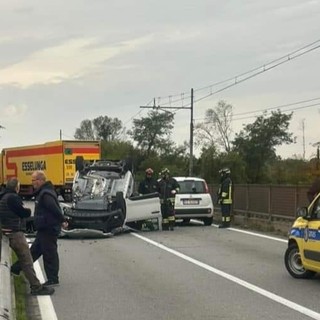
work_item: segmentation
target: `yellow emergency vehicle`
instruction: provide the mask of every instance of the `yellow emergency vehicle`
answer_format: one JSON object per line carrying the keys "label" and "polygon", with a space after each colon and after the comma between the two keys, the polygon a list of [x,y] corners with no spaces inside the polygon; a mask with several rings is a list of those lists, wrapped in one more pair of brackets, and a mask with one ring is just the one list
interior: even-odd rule
{"label": "yellow emergency vehicle", "polygon": [[288,241],[288,247],[285,253],[285,265],[290,275],[295,278],[312,278],[315,274],[320,272],[320,192],[308,207],[304,207],[298,208],[297,213],[298,217],[291,228]]}
{"label": "yellow emergency vehicle", "polygon": [[33,188],[31,182],[31,176],[34,170],[43,170],[48,178],[53,184],[58,194],[62,196],[67,201],[71,200],[72,185],[75,173],[75,164],[77,156],[82,156],[84,160],[90,161],[99,160],[101,156],[101,148],[100,141],[64,140],[56,140],[58,141],[47,142],[43,144],[24,146],[20,147],[6,148],[2,150],[0,157],[0,180],[2,188],[11,177],[17,177],[21,183],[20,192],[21,196],[30,197],[33,193]]}

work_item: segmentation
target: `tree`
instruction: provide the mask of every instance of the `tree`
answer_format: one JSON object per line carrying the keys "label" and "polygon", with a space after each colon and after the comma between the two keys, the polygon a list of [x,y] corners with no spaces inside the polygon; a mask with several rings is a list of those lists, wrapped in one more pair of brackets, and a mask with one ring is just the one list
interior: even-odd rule
{"label": "tree", "polygon": [[86,140],[102,140],[109,141],[120,140],[120,137],[123,132],[124,128],[122,126],[122,122],[117,118],[111,118],[107,116],[100,116],[92,120],[87,119],[82,121],[79,128],[76,129],[74,137],[77,139]]}
{"label": "tree", "polygon": [[160,152],[168,147],[172,142],[170,138],[172,132],[173,126],[174,115],[171,113],[165,112],[160,112],[152,110],[148,113],[148,117],[143,117],[140,119],[133,119],[133,126],[132,130],[129,130],[128,133],[141,149],[145,152],[147,157],[153,152],[151,151]]}
{"label": "tree", "polygon": [[213,146],[223,151],[227,152],[231,152],[231,146],[230,139],[232,132],[231,124],[232,120],[233,112],[233,108],[231,104],[228,104],[222,100],[218,102],[217,107],[210,109],[206,110],[205,117],[205,121],[196,125],[195,128],[196,143],[204,147],[209,148]]}
{"label": "tree", "polygon": [[276,154],[275,147],[284,144],[282,143],[289,144],[294,141],[291,133],[288,132],[289,122],[292,118],[292,114],[284,114],[279,111],[273,111],[268,118],[266,113],[265,113],[257,118],[254,123],[246,125],[242,131],[238,135],[237,133],[233,143],[235,150],[240,154],[247,165],[246,173],[250,183],[259,183],[264,182],[265,176],[264,177],[266,167],[271,161],[276,159]]}

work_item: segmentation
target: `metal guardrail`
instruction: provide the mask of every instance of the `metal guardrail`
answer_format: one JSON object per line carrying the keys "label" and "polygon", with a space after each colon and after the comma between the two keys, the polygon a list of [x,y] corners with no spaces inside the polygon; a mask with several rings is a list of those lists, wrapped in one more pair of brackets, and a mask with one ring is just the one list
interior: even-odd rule
{"label": "metal guardrail", "polygon": [[10,267],[11,265],[11,252],[8,239],[4,236],[1,240],[1,229],[0,232],[0,239],[1,243],[0,252],[0,319],[4,319],[9,320],[13,319],[13,296],[12,292]]}

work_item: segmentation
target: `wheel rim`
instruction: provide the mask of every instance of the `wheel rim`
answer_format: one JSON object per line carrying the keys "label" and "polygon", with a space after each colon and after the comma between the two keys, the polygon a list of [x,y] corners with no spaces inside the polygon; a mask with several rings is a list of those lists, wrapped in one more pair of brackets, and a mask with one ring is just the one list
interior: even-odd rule
{"label": "wheel rim", "polygon": [[304,274],[305,272],[305,270],[302,264],[301,257],[299,252],[297,248],[296,249],[291,251],[289,259],[289,264],[292,271],[296,274]]}

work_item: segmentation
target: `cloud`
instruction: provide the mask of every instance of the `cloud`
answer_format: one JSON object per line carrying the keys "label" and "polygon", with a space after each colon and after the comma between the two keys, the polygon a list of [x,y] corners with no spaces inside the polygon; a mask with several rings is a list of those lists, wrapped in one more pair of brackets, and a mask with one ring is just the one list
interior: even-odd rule
{"label": "cloud", "polygon": [[137,49],[154,38],[151,34],[146,36],[115,44],[111,46],[103,45],[95,38],[87,38],[73,39],[59,45],[43,49],[34,53],[22,61],[0,70],[0,85],[13,85],[24,89],[36,84],[49,84],[60,83],[67,80],[78,78],[95,71],[101,64],[114,57]]}
{"label": "cloud", "polygon": [[[27,113],[28,109],[27,105],[23,104],[19,105],[9,104],[4,107],[0,108],[1,112],[1,121],[4,122],[9,123],[7,122],[14,123],[18,123],[22,121],[24,117],[25,114]],[[3,125],[3,123],[0,124]]]}

